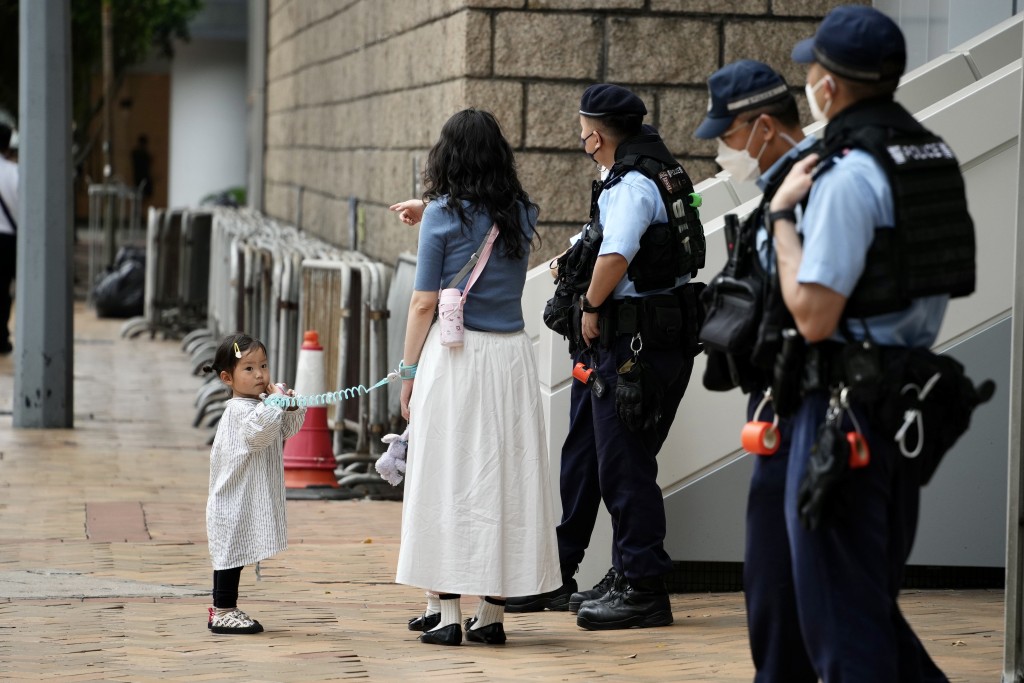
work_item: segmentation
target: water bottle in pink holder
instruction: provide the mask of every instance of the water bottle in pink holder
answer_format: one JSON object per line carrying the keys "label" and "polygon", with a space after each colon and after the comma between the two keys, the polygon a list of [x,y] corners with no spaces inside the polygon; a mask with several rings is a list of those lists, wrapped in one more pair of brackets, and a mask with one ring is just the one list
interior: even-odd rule
{"label": "water bottle in pink holder", "polygon": [[447,288],[440,291],[438,303],[439,327],[441,345],[447,347],[459,347],[463,345],[464,337],[463,310],[463,294],[458,288]]}
{"label": "water bottle in pink holder", "polygon": [[440,340],[442,346],[450,348],[463,346],[464,338],[463,307],[466,297],[476,281],[488,260],[495,240],[499,232],[495,224],[488,233],[484,241],[467,263],[465,267],[448,282],[449,285],[460,283],[468,271],[470,275],[464,291],[453,287],[440,289],[438,301],[438,313]]}

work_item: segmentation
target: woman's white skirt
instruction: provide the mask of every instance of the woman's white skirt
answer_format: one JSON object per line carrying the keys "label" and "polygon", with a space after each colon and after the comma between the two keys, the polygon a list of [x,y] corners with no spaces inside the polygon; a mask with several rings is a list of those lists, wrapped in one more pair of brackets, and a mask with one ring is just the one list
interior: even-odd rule
{"label": "woman's white skirt", "polygon": [[557,522],[533,349],[525,332],[506,334],[466,330],[464,347],[451,349],[440,346],[436,324],[428,334],[420,359],[410,404],[410,430],[397,582],[441,593],[514,597],[550,591],[561,585],[555,529]]}

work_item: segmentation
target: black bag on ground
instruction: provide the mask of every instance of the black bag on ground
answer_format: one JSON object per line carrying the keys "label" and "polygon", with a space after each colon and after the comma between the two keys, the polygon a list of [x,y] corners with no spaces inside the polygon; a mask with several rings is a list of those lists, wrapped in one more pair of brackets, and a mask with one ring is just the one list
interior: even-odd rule
{"label": "black bag on ground", "polygon": [[145,254],[143,249],[123,246],[119,251],[115,260],[114,269],[101,277],[95,286],[93,292],[93,300],[98,317],[113,318],[125,318],[142,315],[144,311],[145,265]]}

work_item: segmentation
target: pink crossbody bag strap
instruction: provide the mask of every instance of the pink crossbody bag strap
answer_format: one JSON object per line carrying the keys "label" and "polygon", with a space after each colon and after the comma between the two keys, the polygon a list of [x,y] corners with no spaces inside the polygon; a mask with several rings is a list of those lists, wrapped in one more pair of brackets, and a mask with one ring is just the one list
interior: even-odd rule
{"label": "pink crossbody bag strap", "polygon": [[498,230],[495,224],[491,229],[485,242],[478,260],[471,273],[463,292],[461,301],[464,306],[466,298],[470,290],[478,278],[486,264],[492,251],[493,245],[498,235]]}

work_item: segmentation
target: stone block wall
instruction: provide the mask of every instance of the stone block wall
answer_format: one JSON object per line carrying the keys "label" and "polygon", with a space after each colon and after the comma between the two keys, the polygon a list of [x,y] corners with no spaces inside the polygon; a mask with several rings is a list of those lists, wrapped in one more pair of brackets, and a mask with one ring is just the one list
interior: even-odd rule
{"label": "stone block wall", "polygon": [[463,107],[474,106],[494,111],[515,151],[523,184],[541,208],[542,245],[533,254],[536,265],[565,248],[567,238],[586,220],[590,184],[597,168],[579,149],[578,99],[591,82],[614,82],[631,88],[645,100],[650,113],[646,121],[656,126],[697,183],[716,172],[714,144],[691,137],[707,106],[706,78],[722,65],[740,58],[760,59],[781,70],[796,92],[802,91],[804,70],[789,59],[790,48],[799,39],[812,35],[818,21],[840,0],[269,0],[265,177],[265,211],[339,245],[355,248],[391,264],[402,251],[415,251],[417,233],[397,221],[387,210],[389,204],[421,193],[419,178],[427,153],[446,118]]}

